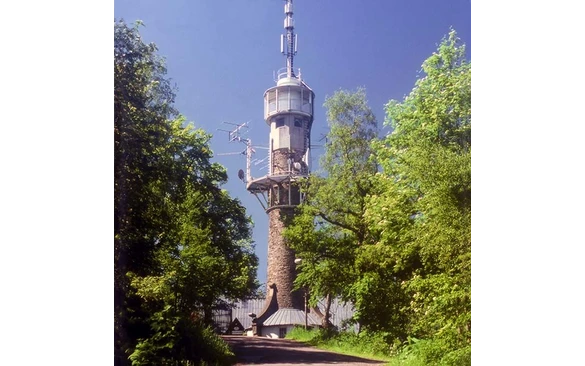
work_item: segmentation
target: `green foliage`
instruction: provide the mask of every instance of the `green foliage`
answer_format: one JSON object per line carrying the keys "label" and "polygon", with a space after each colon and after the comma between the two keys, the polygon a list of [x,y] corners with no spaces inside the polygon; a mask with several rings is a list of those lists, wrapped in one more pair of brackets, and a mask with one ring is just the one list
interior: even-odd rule
{"label": "green foliage", "polygon": [[209,147],[210,135],[186,122],[173,107],[174,93],[165,75],[164,59],[156,55],[156,45],[142,43],[137,25],[129,28],[122,20],[114,23],[115,34],[114,43],[114,107],[115,167],[114,191],[115,351],[116,364],[126,364],[130,355],[133,364],[162,364],[166,362],[215,361],[221,352],[209,353],[205,350],[221,350],[212,344],[218,340],[210,336],[203,326],[195,323],[200,317],[206,326],[211,323],[211,310],[226,300],[243,298],[254,293],[258,286],[255,277],[258,262],[251,240],[251,221],[239,201],[230,197],[220,186],[228,179],[224,168],[210,161],[212,153]]}
{"label": "green foliage", "polygon": [[331,338],[335,339],[338,347],[349,349],[355,354],[360,354],[369,357],[380,358],[385,359],[391,356],[392,352],[392,349],[389,344],[389,337],[388,333],[382,332],[374,332],[366,330],[358,334],[351,332],[342,332]]}
{"label": "green foliage", "polygon": [[[437,51],[423,63],[424,77],[418,80],[413,90],[402,102],[392,101],[387,104],[387,124],[392,124],[394,131],[383,140],[373,145],[383,172],[377,179],[387,190],[368,201],[368,218],[373,228],[380,233],[378,245],[386,248],[387,259],[378,263],[379,271],[389,268],[400,284],[397,289],[408,302],[402,302],[401,313],[407,317],[404,326],[404,333],[426,339],[416,347],[426,359],[438,362],[449,354],[455,364],[467,358],[465,351],[471,343],[471,100],[471,67],[464,57],[465,48],[459,42],[454,30],[442,42]],[[375,266],[375,259],[367,262]]]}
{"label": "green foliage", "polygon": [[318,329],[306,329],[303,327],[296,326],[287,333],[285,338],[299,341],[307,343],[313,344],[312,341],[318,337],[319,333]]}
{"label": "green foliage", "polygon": [[[386,106],[386,124],[393,128],[392,133],[380,139],[375,138],[375,121],[366,104],[363,90],[353,93],[340,91],[326,101],[327,115],[331,125],[326,152],[321,162],[325,175],[310,177],[304,190],[307,197],[292,225],[284,234],[303,261],[297,283],[311,288],[313,299],[330,294],[352,301],[356,310],[354,319],[360,323],[364,337],[377,340],[393,354],[400,353],[400,364],[437,364],[452,365],[469,364],[471,337],[471,65],[465,60],[465,47],[460,44],[455,31],[451,31],[438,48],[422,65],[424,74],[416,83],[411,93],[402,101],[390,101]],[[311,342],[321,342],[324,338],[316,337]],[[330,339],[340,339],[346,336],[336,335]],[[351,344],[351,337],[341,343]]]}
{"label": "green foliage", "polygon": [[389,362],[388,366],[424,366],[428,365],[449,366],[467,366],[471,365],[471,346],[467,346],[456,350],[453,350],[448,346],[439,338],[431,340],[421,340],[411,337],[398,355],[397,355]]}
{"label": "green foliage", "polygon": [[391,275],[378,269],[365,272],[353,283],[352,289],[355,299],[355,305],[356,311],[354,316],[367,331],[383,332],[388,333],[390,339],[402,339],[405,335],[404,323],[407,319],[406,315],[401,311],[402,307],[405,302],[405,296],[397,282]]}
{"label": "green foliage", "polygon": [[320,329],[306,330],[301,327],[295,327],[291,332],[287,333],[286,338],[303,342],[319,348],[334,351],[339,353],[372,359],[383,360],[391,360],[392,348],[389,346],[386,334],[379,332],[362,332],[359,334],[352,332],[336,332],[331,329]]}
{"label": "green foliage", "polygon": [[397,151],[408,148],[419,143],[450,147],[457,151],[470,149],[471,141],[471,65],[465,60],[465,46],[460,44],[456,32],[452,30],[447,37],[443,39],[437,51],[423,63],[422,70],[426,75],[417,81],[413,90],[403,102],[391,101],[387,104],[387,116],[386,123],[394,126],[394,132],[391,139],[393,148]]}
{"label": "green foliage", "polygon": [[306,330],[302,327],[296,327],[287,334],[286,338],[303,342],[321,349],[331,350],[339,353],[372,359],[387,361],[389,366],[425,366],[430,365],[453,366],[467,366],[471,364],[471,346],[467,346],[453,351],[442,339],[424,340],[410,337],[403,343],[390,341],[391,337],[388,333],[365,331],[358,334],[351,332],[341,332],[337,333],[330,330],[318,329]]}
{"label": "green foliage", "polygon": [[[318,299],[327,298],[328,305],[332,296],[339,296],[344,299],[351,299],[350,289],[356,275],[353,267],[357,249],[367,241],[368,230],[364,218],[366,196],[373,190],[371,177],[377,170],[377,165],[368,158],[371,153],[370,141],[376,137],[377,131],[376,120],[366,101],[366,93],[362,87],[353,92],[339,90],[333,96],[326,98],[324,105],[327,109],[327,115],[330,131],[327,136],[327,146],[321,162],[323,176],[311,175],[302,188],[305,194],[305,202],[299,206],[297,214],[284,233],[287,242],[302,260],[296,283],[298,287],[304,286],[309,289],[311,305],[315,305]],[[324,326],[329,326],[328,320],[329,308],[326,304]]]}
{"label": "green foliage", "polygon": [[350,276],[353,259],[353,249],[349,244],[348,233],[343,236],[339,236],[340,230],[332,225],[323,222],[315,224],[315,214],[310,206],[305,205],[300,207],[297,215],[294,220],[294,224],[287,228],[285,234],[289,244],[295,249],[297,257],[302,258],[302,262],[299,266],[300,272],[295,280],[298,287],[305,286],[309,288],[311,306],[315,306],[317,301],[328,294],[343,294],[347,287],[347,280]]}
{"label": "green foliage", "polygon": [[460,275],[449,275],[442,273],[440,274],[430,274],[425,277],[416,276],[405,284],[412,299],[408,309],[411,313],[411,332],[424,337],[439,337],[455,348],[465,346],[470,343],[471,333],[470,325],[471,321],[471,281]]}
{"label": "green foliage", "polygon": [[129,358],[133,365],[202,365],[206,364],[219,365],[232,365],[235,360],[235,356],[228,346],[210,327],[206,327],[198,323],[182,320],[178,317],[168,317],[161,313],[155,313],[152,320],[154,333],[148,338],[139,340],[138,344]]}
{"label": "green foliage", "polygon": [[173,356],[173,350],[178,342],[179,335],[176,328],[180,319],[178,316],[173,316],[170,314],[170,305],[161,311],[153,313],[150,318],[150,324],[152,328],[152,335],[145,339],[140,339],[134,351],[129,357],[133,365],[162,364]]}
{"label": "green foliage", "polygon": [[[325,153],[321,160],[321,164],[328,177],[340,179],[353,191],[364,194],[368,187],[359,184],[367,184],[367,179],[363,182],[354,180],[358,178],[364,178],[378,170],[376,164],[369,159],[371,148],[369,142],[376,138],[378,132],[376,118],[367,103],[365,88],[359,88],[354,92],[339,90],[325,100],[324,106],[327,110],[326,115],[330,129],[327,135],[327,145]],[[353,203],[353,197],[349,197],[351,205],[359,203],[359,195]],[[333,202],[340,205],[343,201],[338,200]]]}

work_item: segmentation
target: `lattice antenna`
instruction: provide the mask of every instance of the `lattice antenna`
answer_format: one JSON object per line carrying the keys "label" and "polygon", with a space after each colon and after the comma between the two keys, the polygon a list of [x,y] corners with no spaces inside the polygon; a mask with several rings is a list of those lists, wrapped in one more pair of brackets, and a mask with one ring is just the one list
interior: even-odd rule
{"label": "lattice antenna", "polygon": [[248,138],[242,138],[241,134],[243,129],[247,129],[249,121],[242,124],[236,124],[228,122],[222,122],[229,125],[237,126],[232,130],[217,129],[228,133],[229,142],[241,142],[246,145],[246,149],[239,153],[233,153],[217,154],[220,155],[229,155],[242,154],[246,156],[246,173],[244,177],[242,169],[238,172],[238,177],[245,183],[249,182],[252,178],[251,173],[251,167],[252,155],[256,152],[252,147],[252,141]]}
{"label": "lattice antenna", "polygon": [[284,6],[285,19],[284,20],[284,26],[286,33],[281,35],[281,52],[286,56],[287,64],[287,77],[294,77],[293,63],[294,57],[297,52],[297,36],[294,32],[293,9],[293,0],[285,0],[286,2]]}
{"label": "lattice antenna", "polygon": [[244,142],[244,140],[241,136],[243,129],[248,129],[248,125],[249,121],[241,124],[236,124],[228,122],[223,122],[223,123],[231,125],[236,126],[233,130],[217,129],[217,130],[225,132],[228,132],[228,136],[229,142],[240,141],[240,142]]}

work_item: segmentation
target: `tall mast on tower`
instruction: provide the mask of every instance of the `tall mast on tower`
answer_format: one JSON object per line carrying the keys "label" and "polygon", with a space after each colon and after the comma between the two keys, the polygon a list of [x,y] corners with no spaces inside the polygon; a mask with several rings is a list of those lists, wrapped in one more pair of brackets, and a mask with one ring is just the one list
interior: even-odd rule
{"label": "tall mast on tower", "polygon": [[287,62],[287,77],[294,77],[294,56],[297,52],[297,36],[294,32],[293,7],[293,0],[286,0],[286,3],[284,7],[285,16],[284,23],[284,28],[286,31],[286,33],[281,35],[281,53],[285,54]]}

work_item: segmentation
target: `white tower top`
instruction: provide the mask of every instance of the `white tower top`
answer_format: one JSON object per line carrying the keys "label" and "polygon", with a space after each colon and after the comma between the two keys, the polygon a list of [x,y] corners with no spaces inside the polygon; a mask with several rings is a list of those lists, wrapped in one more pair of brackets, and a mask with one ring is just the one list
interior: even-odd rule
{"label": "white tower top", "polygon": [[310,146],[310,136],[313,119],[314,104],[315,94],[302,78],[300,70],[295,71],[293,67],[293,61],[297,51],[297,37],[294,33],[293,10],[292,0],[285,0],[284,10],[285,14],[284,24],[285,34],[281,34],[281,51],[286,57],[286,67],[277,72],[276,85],[268,89],[264,94],[264,119],[270,128],[269,141],[269,167],[268,174],[264,177],[251,180],[247,185],[247,189],[256,195],[261,194],[265,197],[266,206],[262,205],[268,211],[276,207],[293,206],[297,205],[302,201],[298,187],[291,187],[296,180],[309,175],[311,169]]}

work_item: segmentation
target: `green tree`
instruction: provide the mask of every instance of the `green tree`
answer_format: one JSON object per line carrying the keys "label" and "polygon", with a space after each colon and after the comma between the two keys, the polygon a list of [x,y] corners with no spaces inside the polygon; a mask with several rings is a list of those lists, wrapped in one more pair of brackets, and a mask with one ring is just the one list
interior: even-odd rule
{"label": "green tree", "polygon": [[377,137],[377,122],[367,103],[365,90],[361,87],[354,92],[339,90],[332,96],[327,98],[324,104],[327,110],[327,119],[330,127],[325,153],[321,159],[322,176],[312,175],[303,187],[306,197],[305,201],[299,208],[299,213],[285,232],[287,241],[303,261],[296,282],[298,286],[309,287],[312,305],[320,298],[326,298],[324,327],[329,325],[329,309],[332,297],[339,296],[347,300],[351,299],[350,289],[355,277],[353,267],[356,250],[368,241],[368,228],[364,219],[366,197],[372,191],[371,178],[377,170],[377,165],[369,159],[371,152],[370,142]]}
{"label": "green tree", "polygon": [[210,344],[201,342],[208,332],[204,327],[211,324],[211,311],[218,305],[227,300],[234,300],[249,297],[257,286],[254,276],[258,263],[249,239],[249,221],[242,206],[223,191],[215,192],[217,195],[191,191],[186,200],[175,207],[174,214],[178,224],[175,229],[161,238],[157,255],[159,266],[157,273],[147,276],[139,276],[129,273],[132,287],[143,301],[141,306],[151,315],[148,321],[151,327],[150,332],[140,339],[130,358],[134,364],[163,364],[171,360],[214,361],[224,356],[209,352]]}
{"label": "green tree", "polygon": [[174,99],[174,94],[167,80],[163,77],[166,72],[163,61],[155,54],[156,46],[143,44],[138,31],[138,25],[131,28],[121,21],[115,23],[114,48],[114,135],[115,139],[114,184],[114,228],[115,232],[114,253],[114,272],[115,276],[114,291],[116,359],[123,364],[126,357],[125,351],[131,347],[134,339],[144,328],[136,319],[147,315],[140,313],[136,299],[128,296],[130,291],[126,273],[130,271],[140,274],[147,274],[154,264],[155,239],[169,218],[155,208],[164,206],[161,195],[152,194],[164,173],[168,171],[162,160],[165,143],[170,135],[170,127],[165,121],[178,116],[171,104]]}
{"label": "green tree", "polygon": [[428,362],[465,363],[470,360],[471,324],[471,65],[465,58],[465,46],[461,44],[454,30],[442,40],[437,51],[423,63],[424,76],[417,81],[413,90],[402,102],[390,101],[387,105],[387,124],[391,124],[395,130],[381,142],[373,144],[383,171],[377,178],[377,183],[386,188],[381,193],[370,197],[368,204],[368,217],[372,229],[380,233],[378,245],[387,252],[386,261],[391,263],[391,274],[400,279],[400,287],[408,296],[408,303],[401,309],[408,318],[406,332],[412,336],[433,340],[435,346]]}
{"label": "green tree", "polygon": [[208,146],[210,135],[185,123],[185,119],[172,107],[174,93],[165,75],[164,61],[156,54],[156,46],[144,44],[139,35],[138,26],[129,27],[121,20],[114,24],[115,76],[114,94],[115,172],[114,188],[115,230],[114,254],[115,294],[115,364],[126,364],[130,355],[133,364],[158,364],[182,360],[199,361],[212,356],[204,351],[207,344],[213,350],[213,340],[204,328],[210,321],[212,308],[224,299],[238,299],[253,293],[257,286],[255,279],[257,261],[251,241],[251,222],[240,203],[219,187],[228,179],[224,168],[211,162],[212,153]]}

